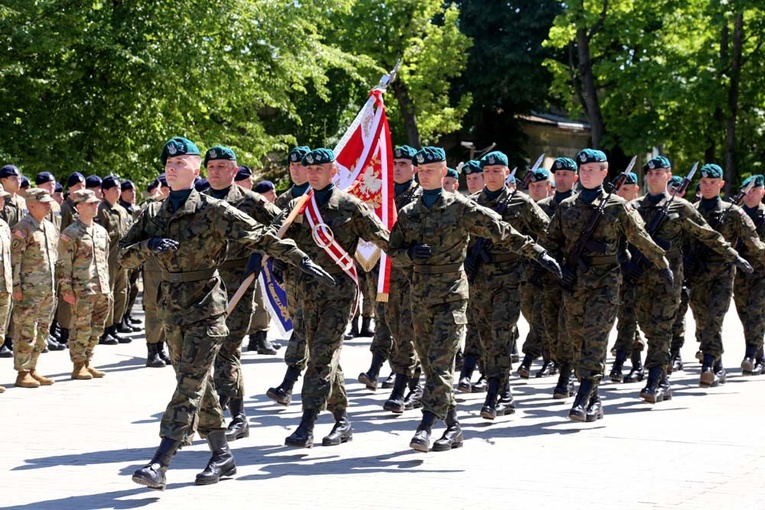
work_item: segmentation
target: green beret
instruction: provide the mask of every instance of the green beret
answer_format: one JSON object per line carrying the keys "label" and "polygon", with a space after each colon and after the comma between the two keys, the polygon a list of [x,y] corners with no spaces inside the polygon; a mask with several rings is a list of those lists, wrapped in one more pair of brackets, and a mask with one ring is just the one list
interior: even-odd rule
{"label": "green beret", "polygon": [[701,177],[706,178],[723,178],[723,173],[722,168],[716,164],[709,163],[702,166],[701,171]]}
{"label": "green beret", "polygon": [[643,167],[644,172],[645,171],[657,169],[661,169],[670,168],[671,166],[669,159],[663,156],[656,156],[648,161]]}
{"label": "green beret", "polygon": [[301,163],[303,158],[311,151],[309,147],[305,146],[299,146],[294,148],[289,152],[288,157],[288,163]]}
{"label": "green beret", "polygon": [[302,162],[302,166],[317,165],[331,163],[335,161],[335,155],[332,149],[322,148],[317,148],[308,153],[303,157]]}
{"label": "green beret", "polygon": [[465,175],[467,175],[479,173],[483,173],[483,168],[478,160],[470,160],[463,165],[462,170]]}
{"label": "green beret", "polygon": [[413,158],[413,164],[418,165],[447,161],[444,149],[443,148],[431,146],[425,146],[417,152]]}
{"label": "green beret", "polygon": [[741,186],[742,189],[749,185],[752,180],[754,180],[754,184],[753,188],[759,187],[763,187],[765,184],[765,176],[760,174],[756,174],[751,176],[744,180]]}
{"label": "green beret", "polygon": [[509,163],[506,155],[500,151],[492,151],[483,156],[480,161],[482,168],[489,166],[495,165],[508,166]]}
{"label": "green beret", "polygon": [[394,150],[394,159],[407,159],[411,160],[417,152],[414,148],[408,145],[397,146]]}
{"label": "green beret", "polygon": [[175,137],[166,142],[163,148],[160,158],[163,165],[166,165],[167,158],[186,155],[200,155],[200,152],[197,146],[189,140],[183,137]]}
{"label": "green beret", "polygon": [[636,184],[638,183],[638,179],[637,175],[633,172],[629,172],[625,181],[625,184]]}
{"label": "green beret", "polygon": [[683,179],[681,176],[672,176],[669,181],[669,186],[674,188],[678,188],[682,185]]}
{"label": "green beret", "polygon": [[578,168],[577,163],[573,159],[565,157],[560,157],[555,160],[552,167],[552,171],[555,172],[559,170],[564,170],[577,172]]}
{"label": "green beret", "polygon": [[595,163],[606,162],[607,158],[604,152],[596,149],[587,148],[580,151],[577,155],[577,160],[580,164]]}
{"label": "green beret", "polygon": [[447,177],[452,177],[456,179],[460,178],[458,173],[455,169],[449,168],[447,168]]}
{"label": "green beret", "polygon": [[216,160],[223,160],[236,161],[236,156],[233,150],[224,146],[216,145],[207,150],[202,164],[206,167],[209,161]]}
{"label": "green beret", "polygon": [[551,174],[547,169],[541,167],[536,169],[533,173],[531,178],[531,182],[539,182],[544,181],[549,179]]}

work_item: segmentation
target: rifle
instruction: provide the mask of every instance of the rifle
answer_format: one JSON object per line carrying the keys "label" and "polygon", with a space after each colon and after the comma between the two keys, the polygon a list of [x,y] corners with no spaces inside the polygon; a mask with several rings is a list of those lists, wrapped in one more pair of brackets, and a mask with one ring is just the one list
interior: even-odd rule
{"label": "rifle", "polygon": [[[481,263],[490,263],[492,259],[488,251],[491,246],[491,240],[482,237],[478,237],[475,243],[467,256],[464,264],[468,278],[469,283],[473,282],[476,273]],[[495,210],[502,217],[517,190],[512,191],[506,199],[498,204]],[[541,164],[544,158],[544,153],[537,160],[528,174],[533,173]],[[516,166],[506,180],[505,185],[511,182],[511,178],[514,178],[517,168]]]}
{"label": "rifle", "polygon": [[[670,248],[654,237],[669,214],[669,210],[676,196],[682,194],[690,184],[698,166],[698,162],[696,162],[687,176],[684,178],[679,187],[672,188],[669,199],[654,216],[646,227],[647,232],[655,242],[665,249]],[[632,260],[626,265],[627,267],[623,273],[629,280],[634,282],[641,277],[647,266],[646,262],[647,260],[644,254],[633,247],[629,248],[633,255]]]}
{"label": "rifle", "polygon": [[524,175],[524,179],[521,185],[522,189],[528,189],[531,180],[536,169],[538,169],[542,162],[544,158],[545,154],[543,152],[538,159],[529,171]]}
{"label": "rifle", "polygon": [[593,251],[599,251],[601,243],[593,242],[592,237],[600,221],[604,214],[605,207],[611,196],[617,189],[623,185],[636,162],[637,156],[634,156],[625,170],[611,183],[604,184],[604,189],[607,193],[605,197],[602,197],[588,219],[581,232],[570,254],[565,259],[565,264],[563,267],[563,278],[560,285],[568,292],[572,292],[576,281],[576,269],[586,272],[590,269],[583,258],[583,254],[588,248]]}

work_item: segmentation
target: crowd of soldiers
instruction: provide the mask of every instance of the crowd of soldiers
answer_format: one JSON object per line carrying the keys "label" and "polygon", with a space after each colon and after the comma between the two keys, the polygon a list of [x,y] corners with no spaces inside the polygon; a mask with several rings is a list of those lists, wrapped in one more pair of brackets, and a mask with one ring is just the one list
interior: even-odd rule
{"label": "crowd of soldiers", "polygon": [[[53,382],[36,371],[37,356],[57,340],[69,344],[74,380],[105,375],[90,364],[96,343],[120,343],[121,334],[139,325],[131,316],[139,270],[143,275],[148,367],[173,365],[178,383],[160,424],[161,443],[151,461],[132,475],[136,483],[163,490],[171,458],[198,433],[207,440],[213,455],[195,483],[208,485],[237,472],[229,442],[249,436],[241,361],[243,340],[250,335],[249,350],[273,355],[277,348],[266,340],[267,323],[258,286],[239,285],[258,272],[270,256],[273,276],[284,287],[293,330],[283,357],[287,366],[283,382],[267,391],[268,398],[289,407],[294,386],[303,372],[301,423],[284,442],[293,447],[313,447],[314,424],[321,410],[330,410],[336,422],[321,444],[329,447],[350,441],[353,435],[340,357],[345,334],[373,336],[371,366],[357,379],[375,392],[386,360],[393,372],[382,385],[392,390],[383,407],[394,415],[421,408],[422,417],[409,444],[415,451],[446,451],[463,445],[454,390],[487,393],[479,415],[488,421],[516,411],[510,381],[515,361],[519,378],[530,378],[533,361],[543,358],[537,377],[557,376],[553,399],[574,398],[568,419],[590,423],[604,417],[598,389],[605,376],[609,333],[618,318],[611,382],[646,381],[639,398],[653,404],[672,399],[671,372],[683,369],[684,318],[689,305],[696,321],[701,388],[725,384],[721,325],[732,295],[745,331],[744,375],[761,375],[763,368],[764,245],[760,240],[765,219],[763,175],[750,176],[734,200],[721,200],[722,170],[715,163],[703,166],[695,205],[682,198],[691,179],[675,176],[666,156],[654,156],[643,166],[647,194],[640,196],[637,175],[625,170],[614,183],[608,182],[608,160],[602,150],[584,149],[573,158],[557,157],[549,170],[535,165],[521,184],[510,171],[507,156],[498,150],[462,165],[470,195],[459,193],[459,172],[447,167],[445,151],[438,147],[395,147],[393,181],[398,218],[389,232],[370,208],[332,183],[338,169],[332,149],[297,147],[287,155],[292,186],[279,197],[267,180],[253,189],[250,169],[238,165],[233,149],[215,145],[203,153],[192,141],[179,137],[167,141],[160,157],[166,172],[149,187],[150,198],[137,208],[133,183],[109,176],[98,182],[74,173],[67,181],[68,197],[57,211],[54,178],[43,172],[22,199],[19,170],[9,165],[0,170],[4,200],[2,234],[6,292],[0,294],[0,312],[9,317],[18,387],[35,387]],[[388,302],[374,304],[379,266],[366,274],[353,259],[362,238],[392,257]],[[517,323],[523,313],[531,329],[521,345]],[[446,431],[431,444],[432,430],[442,419]],[[631,372],[623,374],[626,360],[631,359]],[[224,408],[233,418],[226,426]]]}

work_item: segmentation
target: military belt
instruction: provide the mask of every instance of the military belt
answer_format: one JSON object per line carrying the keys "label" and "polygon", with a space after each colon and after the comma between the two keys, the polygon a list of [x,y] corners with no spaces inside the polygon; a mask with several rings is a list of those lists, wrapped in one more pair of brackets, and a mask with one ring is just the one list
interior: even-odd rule
{"label": "military belt", "polygon": [[202,270],[183,272],[162,272],[161,277],[163,282],[171,282],[175,283],[184,282],[191,282],[208,280],[218,276],[218,272],[217,268],[207,268]]}
{"label": "military belt", "polygon": [[243,259],[226,260],[217,267],[222,270],[239,269],[244,270],[249,259],[247,258],[241,258]]}
{"label": "military belt", "polygon": [[421,274],[438,274],[451,273],[458,272],[462,267],[462,263],[455,263],[457,264],[439,265],[414,265],[412,270],[416,273]]}

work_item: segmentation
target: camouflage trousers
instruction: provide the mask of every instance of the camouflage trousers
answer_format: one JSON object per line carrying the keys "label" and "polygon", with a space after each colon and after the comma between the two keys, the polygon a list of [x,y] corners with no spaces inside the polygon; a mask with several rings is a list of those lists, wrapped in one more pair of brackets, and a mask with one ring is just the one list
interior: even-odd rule
{"label": "camouflage trousers", "polygon": [[386,303],[381,302],[377,302],[375,306],[375,328],[372,342],[370,346],[370,352],[379,354],[386,360],[390,359],[393,347],[393,338],[388,324],[387,315],[387,308]]}
{"label": "camouflage trousers", "polygon": [[535,358],[542,356],[549,358],[549,351],[546,345],[546,333],[544,327],[542,304],[542,292],[541,281],[524,280],[521,286],[521,310],[529,325],[529,331],[522,347],[522,352]]}
{"label": "camouflage trousers", "polygon": [[696,323],[696,339],[701,343],[700,348],[704,354],[712,355],[717,361],[724,352],[721,333],[724,317],[728,310],[733,290],[734,268],[727,264],[715,263],[708,263],[705,271],[694,278],[690,291],[690,297],[689,304]]}
{"label": "camouflage trousers", "polygon": [[14,369],[18,371],[29,371],[35,369],[38,357],[45,347],[54,310],[56,300],[54,294],[51,292],[47,294],[35,295],[24,294],[22,301],[15,303],[13,307],[12,320],[15,324],[15,336],[13,344],[14,356]]}
{"label": "camouflage trousers", "polygon": [[578,352],[573,351],[572,344],[568,340],[565,324],[565,314],[563,308],[563,291],[557,281],[552,277],[545,275],[542,292],[542,317],[544,324],[546,351],[550,353],[551,359],[561,363],[574,363],[578,358]]}
{"label": "camouflage trousers", "polygon": [[599,380],[604,374],[609,334],[615,322],[619,298],[619,289],[621,281],[620,268],[617,266],[613,268],[597,271],[594,267],[585,275],[580,274],[578,280],[572,293],[564,292],[563,304],[566,316],[565,321],[571,350],[580,354],[575,366],[578,378],[591,378]]}
{"label": "camouflage trousers", "polygon": [[264,301],[265,297],[259,281],[254,284],[254,292],[252,295],[251,301],[252,301],[250,326],[246,334],[253,334],[257,332],[268,331],[270,326],[270,316],[265,306]]}
{"label": "camouflage trousers", "polygon": [[453,388],[455,355],[465,336],[467,300],[462,300],[436,304],[417,304],[413,295],[412,304],[413,322],[415,334],[414,344],[425,375],[425,384],[422,398],[423,410],[433,413],[440,419],[445,419],[448,409],[457,406]]}
{"label": "camouflage trousers", "polygon": [[126,315],[130,314],[135,304],[137,298],[138,292],[138,287],[137,283],[140,272],[140,268],[136,268],[128,271],[128,296],[127,303],[125,309],[125,313]]}
{"label": "camouflage trousers", "polygon": [[470,310],[470,306],[468,306],[467,316],[468,314],[468,323],[466,326],[466,330],[463,353],[466,356],[473,356],[480,360],[482,352],[480,336],[477,328],[475,325],[475,318]]}
{"label": "camouflage trousers", "polygon": [[377,265],[371,272],[366,272],[357,265],[357,269],[359,280],[359,285],[362,297],[362,305],[359,311],[363,317],[374,317],[375,313],[377,288]]}
{"label": "camouflage trousers", "polygon": [[[409,378],[413,378],[419,361],[414,346],[414,331],[411,306],[410,285],[406,277],[402,274],[395,278],[397,269],[393,268],[391,272],[391,278],[389,299],[385,307],[385,317],[392,341],[391,351],[389,360],[394,373],[405,375]],[[377,338],[377,330],[374,337]]]}
{"label": "camouflage trousers", "polygon": [[484,265],[481,272],[476,277],[470,287],[470,314],[480,339],[481,350],[484,373],[487,378],[507,379],[512,368],[511,349],[515,329],[521,313],[519,295],[522,271],[520,266],[504,269],[495,265]]}
{"label": "camouflage trousers", "polygon": [[284,361],[290,367],[296,368],[302,372],[306,367],[308,359],[308,351],[305,339],[305,325],[303,320],[302,305],[298,300],[294,281],[289,281],[285,273],[284,285],[290,317],[292,321],[293,329],[285,351]]}
{"label": "camouflage trousers", "polygon": [[331,287],[318,284],[313,277],[301,274],[297,288],[297,296],[302,305],[302,312],[305,331],[305,338],[308,349],[308,362],[301,394],[303,409],[328,410],[332,412],[346,409],[348,405],[343,373],[339,362],[345,329],[351,317],[356,300],[357,288],[350,278],[342,274],[334,274],[337,286]]}
{"label": "camouflage trousers", "polygon": [[0,292],[0,340],[4,340],[7,331],[8,323],[10,318],[12,305],[12,296],[8,293]]}
{"label": "camouflage trousers", "polygon": [[77,363],[86,362],[92,359],[94,349],[103,333],[108,312],[111,305],[111,294],[92,294],[79,297],[72,309],[72,319],[70,324],[62,327],[69,327],[70,331],[69,346],[70,361]]}
{"label": "camouflage trousers", "polygon": [[760,350],[763,346],[763,338],[765,334],[765,273],[758,271],[752,274],[747,274],[737,270],[734,285],[734,301],[738,315],[743,326],[746,346]]}
{"label": "camouflage trousers", "polygon": [[625,353],[628,357],[635,350],[642,351],[644,346],[638,327],[638,320],[636,310],[636,291],[634,283],[624,281],[619,289],[619,303],[617,313],[617,336],[614,348],[617,352]]}
{"label": "camouflage trousers", "polygon": [[142,300],[145,313],[145,333],[147,344],[156,344],[165,341],[164,327],[159,316],[158,303],[157,301],[161,276],[158,271],[148,270],[144,267],[143,276],[143,289]]}
{"label": "camouflage trousers", "polygon": [[686,281],[683,281],[680,293],[680,303],[675,316],[673,320],[671,350],[674,351],[680,351],[684,345],[686,329],[685,317],[688,312],[690,291]]}
{"label": "camouflage trousers", "polygon": [[212,374],[213,363],[221,344],[228,333],[225,319],[222,315],[185,326],[165,325],[165,335],[176,376],[176,388],[161,420],[160,429],[160,437],[182,441],[186,443],[190,442],[196,429],[204,439],[211,431],[225,428],[223,413],[214,385]]}
{"label": "camouflage trousers", "polygon": [[117,268],[113,269],[110,262],[109,272],[110,284],[113,300],[110,310],[106,318],[106,326],[108,327],[114,324],[119,324],[123,319],[127,304],[128,296],[128,271],[117,264]]}
{"label": "camouflage trousers", "polygon": [[681,299],[683,270],[681,259],[670,259],[670,266],[675,276],[677,284],[669,288],[662,279],[659,272],[651,267],[640,277],[634,288],[635,313],[639,324],[647,340],[648,350],[644,366],[648,369],[655,367],[668,367],[670,363],[670,348],[673,324]]}

